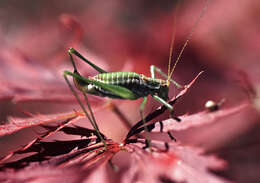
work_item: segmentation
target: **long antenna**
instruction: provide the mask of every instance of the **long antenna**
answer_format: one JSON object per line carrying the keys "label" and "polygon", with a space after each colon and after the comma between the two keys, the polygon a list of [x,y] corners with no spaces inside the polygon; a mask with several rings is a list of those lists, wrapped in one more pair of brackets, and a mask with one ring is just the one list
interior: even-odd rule
{"label": "long antenna", "polygon": [[[173,19],[173,29],[171,37],[171,40],[169,53],[168,68],[168,76],[167,81],[171,80],[170,79],[170,71],[171,63],[173,55],[173,50],[175,38],[176,30],[176,14],[178,7],[176,7],[175,10],[174,16]],[[178,5],[179,5],[178,1],[176,6]]]}
{"label": "long antenna", "polygon": [[[189,41],[190,41],[192,36],[196,29],[201,19],[205,13],[208,7],[211,0],[207,0],[205,5],[200,13],[200,14],[193,26],[191,31],[188,36],[179,54],[175,62],[171,72],[170,71],[170,75],[169,73],[168,76],[167,82],[168,80],[168,83],[174,71],[176,66],[180,59],[184,51],[184,50],[187,46]],[[170,48],[170,57],[173,57],[171,56],[172,54],[172,48]],[[171,47],[173,47],[172,43],[174,42],[172,40]]]}

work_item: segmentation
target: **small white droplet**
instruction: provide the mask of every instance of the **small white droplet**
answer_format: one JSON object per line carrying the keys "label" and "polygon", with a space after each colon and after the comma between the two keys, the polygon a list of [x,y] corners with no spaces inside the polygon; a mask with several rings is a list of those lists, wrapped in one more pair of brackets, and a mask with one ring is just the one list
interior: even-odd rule
{"label": "small white droplet", "polygon": [[207,108],[211,108],[211,107],[216,105],[216,103],[214,101],[210,100],[208,100],[205,104],[206,109]]}

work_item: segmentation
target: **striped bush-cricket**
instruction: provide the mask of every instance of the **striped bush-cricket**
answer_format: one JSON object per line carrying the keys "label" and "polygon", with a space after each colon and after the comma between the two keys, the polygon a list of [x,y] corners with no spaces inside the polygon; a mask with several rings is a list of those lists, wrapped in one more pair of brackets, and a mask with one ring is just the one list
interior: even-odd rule
{"label": "striped bush-cricket", "polygon": [[[186,87],[179,84],[171,78],[178,62],[179,62],[184,50],[191,38],[201,18],[206,10],[210,0],[207,0],[205,5],[196,21],[193,26],[172,68],[170,68],[172,60],[173,49],[174,39],[174,30],[173,32],[171,41],[170,46],[168,68],[168,74],[166,74],[160,69],[154,65],[150,66],[150,71],[151,75],[150,77],[140,74],[133,72],[108,72],[99,67],[90,61],[73,48],[69,48],[68,52],[74,71],[72,72],[68,71],[64,71],[64,77],[69,87],[75,96],[83,111],[91,123],[93,127],[97,132],[98,136],[104,144],[105,150],[107,145],[98,127],[92,110],[88,101],[86,93],[102,97],[107,97],[111,98],[122,99],[135,100],[139,98],[144,98],[140,106],[140,112],[145,128],[144,111],[143,113],[147,100],[147,96],[149,95],[156,100],[169,109],[171,116],[174,110],[172,106],[168,102],[167,104],[170,83],[172,83],[178,88]],[[81,76],[77,68],[74,60],[72,55],[75,55],[95,69],[100,73],[94,76],[89,76],[88,78]],[[84,96],[89,113],[87,111],[84,105],[79,98],[77,93],[68,79],[68,75],[73,77],[74,84],[76,87]],[[150,141],[148,137],[148,129],[145,129],[146,133],[146,139],[150,147]],[[156,78],[155,73],[159,74],[166,79],[165,80]]]}

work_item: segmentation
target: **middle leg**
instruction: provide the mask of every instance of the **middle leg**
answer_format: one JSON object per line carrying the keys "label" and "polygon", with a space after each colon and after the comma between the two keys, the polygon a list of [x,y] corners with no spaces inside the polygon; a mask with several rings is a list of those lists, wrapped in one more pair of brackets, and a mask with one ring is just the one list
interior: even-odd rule
{"label": "middle leg", "polygon": [[147,147],[151,150],[149,151],[152,151],[151,146],[151,141],[149,137],[149,133],[148,135],[149,131],[147,125],[145,123],[144,109],[147,102],[147,97],[148,96],[144,97],[143,101],[140,106],[140,112],[144,127],[145,133],[145,137],[147,146],[145,147]]}

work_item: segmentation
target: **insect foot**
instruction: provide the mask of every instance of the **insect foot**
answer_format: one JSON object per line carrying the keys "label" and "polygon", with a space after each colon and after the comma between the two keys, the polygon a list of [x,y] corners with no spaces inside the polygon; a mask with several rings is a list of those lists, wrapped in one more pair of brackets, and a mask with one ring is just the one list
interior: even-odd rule
{"label": "insect foot", "polygon": [[171,118],[177,121],[177,122],[181,122],[181,119],[176,116],[174,116],[174,111],[172,111],[174,110],[170,111],[170,118]]}

